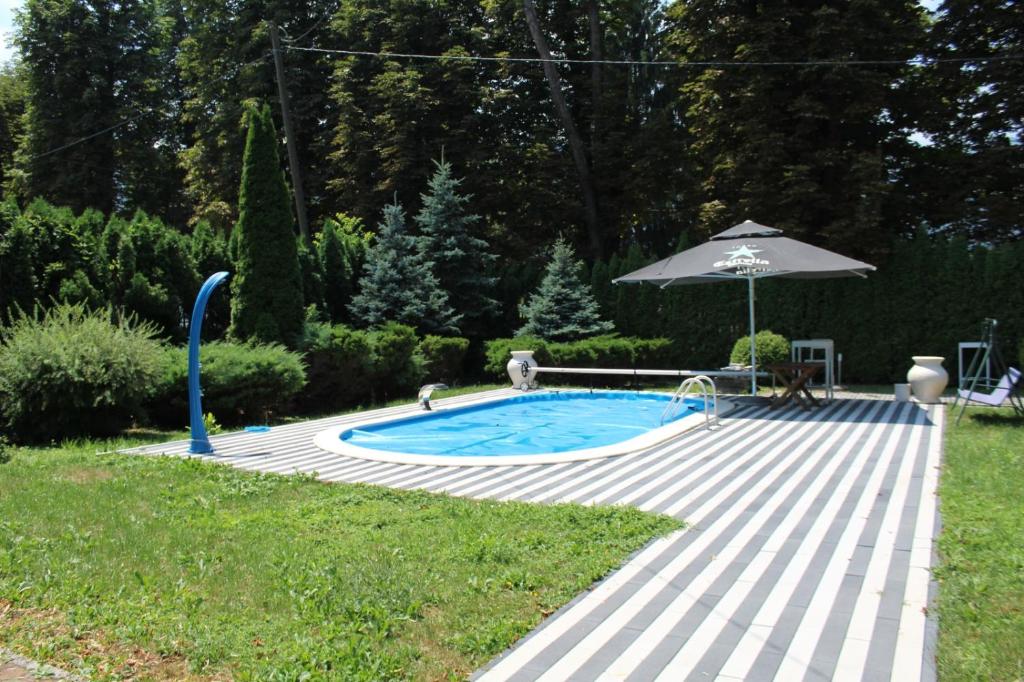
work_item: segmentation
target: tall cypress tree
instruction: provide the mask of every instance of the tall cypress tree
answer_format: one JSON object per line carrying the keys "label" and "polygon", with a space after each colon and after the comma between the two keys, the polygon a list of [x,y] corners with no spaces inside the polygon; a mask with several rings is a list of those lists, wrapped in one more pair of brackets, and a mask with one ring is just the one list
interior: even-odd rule
{"label": "tall cypress tree", "polygon": [[376,240],[368,251],[359,293],[348,307],[356,323],[374,328],[388,321],[395,321],[415,327],[422,333],[458,333],[459,317],[451,307],[433,272],[434,264],[425,258],[417,247],[417,239],[407,233],[404,211],[397,202],[384,207],[382,222],[379,226]]}
{"label": "tall cypress tree", "polygon": [[517,331],[517,335],[530,335],[553,341],[567,341],[611,331],[614,325],[600,319],[598,304],[588,287],[580,278],[581,261],[577,260],[571,246],[560,237],[555,246],[543,280],[528,302],[520,306],[520,313],[527,323]]}
{"label": "tall cypress tree", "polygon": [[451,164],[443,160],[435,163],[436,169],[428,184],[429,192],[422,195],[423,205],[415,220],[421,231],[420,246],[426,259],[433,261],[440,286],[447,294],[454,308],[463,316],[462,332],[470,336],[480,336],[486,333],[486,324],[496,310],[497,302],[491,295],[497,278],[486,275],[486,271],[497,257],[488,252],[488,243],[474,234],[480,219],[478,215],[466,213],[466,205],[472,197],[461,195],[457,191],[462,181],[452,176]]}
{"label": "tall cypress tree", "polygon": [[297,253],[290,198],[278,156],[277,140],[269,106],[252,107],[247,113],[248,130],[243,160],[241,187],[239,195],[239,218],[236,225],[237,263],[232,292],[231,332],[234,337],[295,345],[300,335],[304,318],[302,279]]}

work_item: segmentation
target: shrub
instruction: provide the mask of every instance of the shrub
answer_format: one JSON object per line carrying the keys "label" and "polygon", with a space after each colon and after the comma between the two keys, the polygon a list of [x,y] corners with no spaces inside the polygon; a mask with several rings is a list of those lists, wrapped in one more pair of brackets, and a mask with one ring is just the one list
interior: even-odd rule
{"label": "shrub", "polygon": [[307,368],[308,384],[298,398],[298,405],[305,411],[322,413],[353,406],[368,401],[371,394],[373,378],[373,356],[369,333],[344,326],[307,322],[303,345]]}
{"label": "shrub", "polygon": [[[263,420],[296,395],[306,382],[305,370],[300,355],[279,345],[241,344],[217,341],[202,346],[200,354],[202,364],[201,379],[203,409],[224,424],[237,424]],[[149,410],[154,419],[165,425],[180,426],[188,421],[187,364],[187,347],[166,350],[163,372]]]}
{"label": "shrub", "polygon": [[9,447],[10,443],[6,436],[0,433],[0,465],[10,461],[12,457]]}
{"label": "shrub", "polygon": [[419,341],[412,327],[393,322],[389,322],[382,327],[368,333],[372,351],[373,367],[373,381],[372,394],[375,399],[389,399],[414,392],[424,374],[423,359],[418,350]]}
{"label": "shrub", "polygon": [[[769,330],[763,330],[755,334],[757,361],[759,365],[782,362],[787,361],[790,357],[790,350],[789,341],[784,337]],[[750,336],[748,335],[737,340],[734,345],[730,357],[730,362],[734,364],[750,365]]]}
{"label": "shrub", "polygon": [[150,392],[160,372],[162,348],[154,339],[157,330],[152,323],[139,323],[135,317],[106,310],[88,311],[84,305],[60,304],[41,314],[16,316],[0,341],[0,412],[11,435],[20,440],[48,440],[86,434],[105,435],[115,433],[129,424]]}
{"label": "shrub", "polygon": [[469,340],[461,337],[444,337],[432,335],[428,335],[419,343],[419,350],[424,360],[425,377],[429,380],[443,382],[451,385],[459,381],[462,377],[464,360],[469,347]]}

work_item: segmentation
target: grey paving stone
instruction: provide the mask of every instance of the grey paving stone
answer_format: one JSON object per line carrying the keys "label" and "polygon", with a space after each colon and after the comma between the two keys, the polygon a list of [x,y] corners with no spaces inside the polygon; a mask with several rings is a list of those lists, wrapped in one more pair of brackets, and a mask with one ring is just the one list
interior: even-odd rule
{"label": "grey paving stone", "polygon": [[879,617],[875,621],[871,642],[869,648],[866,667],[885,672],[887,675],[891,673],[894,661],[895,650],[899,627],[899,619]]}
{"label": "grey paving stone", "polygon": [[686,640],[669,634],[649,656],[645,657],[626,679],[630,682],[648,682],[656,678],[668,663],[685,644]]}
{"label": "grey paving stone", "polygon": [[718,673],[721,669],[732,653],[732,647],[729,647],[715,644],[709,647],[703,654],[691,674],[685,679],[700,681],[714,680]]}
{"label": "grey paving stone", "polygon": [[749,682],[768,682],[774,678],[783,658],[783,654],[772,652],[763,653],[759,655],[750,669],[746,678]]}
{"label": "grey paving stone", "polygon": [[847,575],[863,577],[866,573],[869,562],[873,552],[873,548],[859,545],[854,549],[846,568]]}
{"label": "grey paving stone", "polygon": [[863,574],[851,573],[848,572],[844,575],[838,592],[832,606],[831,610],[832,614],[843,614],[847,616],[852,614],[858,597],[863,586],[864,578]]}
{"label": "grey paving stone", "polygon": [[837,661],[836,658],[821,658],[816,656],[809,662],[807,674],[804,679],[807,682],[813,681],[816,682],[831,682],[834,674]]}

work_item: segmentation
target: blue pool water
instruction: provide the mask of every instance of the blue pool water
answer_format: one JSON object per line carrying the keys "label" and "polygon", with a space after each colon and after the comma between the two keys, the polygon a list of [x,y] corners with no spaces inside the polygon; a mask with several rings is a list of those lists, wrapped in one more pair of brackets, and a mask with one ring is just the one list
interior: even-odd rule
{"label": "blue pool water", "polygon": [[[343,431],[340,438],[347,443],[376,450],[427,455],[471,456],[523,455],[572,451],[610,445],[639,436],[661,425],[661,416],[670,399],[667,395],[649,394],[615,391],[577,392],[530,394],[470,407],[450,409]],[[703,401],[695,398],[679,408],[673,421],[703,407]]]}

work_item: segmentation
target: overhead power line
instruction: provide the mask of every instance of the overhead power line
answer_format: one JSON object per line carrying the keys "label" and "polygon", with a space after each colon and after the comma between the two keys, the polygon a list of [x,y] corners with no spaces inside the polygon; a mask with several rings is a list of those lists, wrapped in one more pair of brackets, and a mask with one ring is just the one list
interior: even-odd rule
{"label": "overhead power line", "polygon": [[375,51],[331,49],[285,45],[283,49],[318,53],[403,59],[444,60],[476,62],[543,63],[597,65],[651,66],[689,68],[711,67],[718,68],[741,67],[843,66],[906,65],[924,65],[940,63],[969,63],[1024,60],[1024,54],[983,57],[925,58],[878,60],[865,59],[750,61],[731,60],[725,61],[683,61],[597,60],[561,58],[544,59],[539,57],[527,57],[425,54]]}
{"label": "overhead power line", "polygon": [[150,113],[151,109],[138,114],[135,116],[121,121],[100,131],[84,136],[65,144],[33,156],[28,158],[27,161],[33,161],[56,153],[104,134],[135,121]]}
{"label": "overhead power line", "polygon": [[[142,108],[136,108],[136,114],[103,129],[76,139],[67,143],[32,156],[27,158],[25,162],[33,162],[59,152],[115,130],[147,116],[157,110],[158,105]],[[215,82],[232,78],[244,68],[265,60],[272,53],[268,52],[258,58],[239,65],[232,72],[201,83],[196,86],[208,85]]]}

